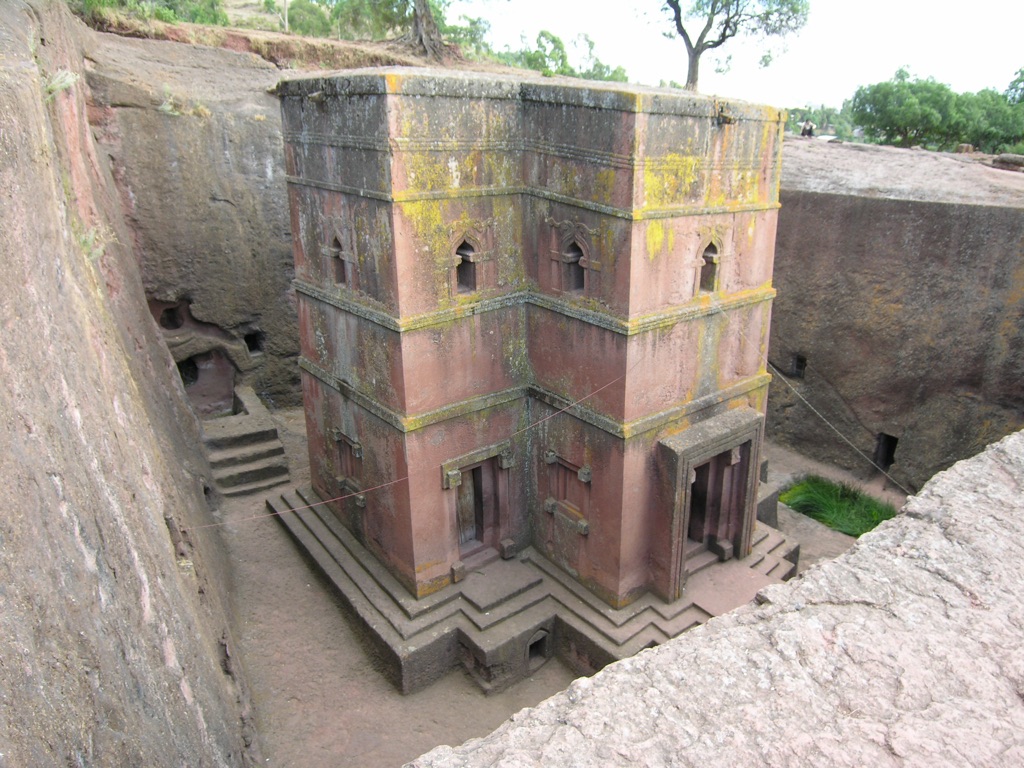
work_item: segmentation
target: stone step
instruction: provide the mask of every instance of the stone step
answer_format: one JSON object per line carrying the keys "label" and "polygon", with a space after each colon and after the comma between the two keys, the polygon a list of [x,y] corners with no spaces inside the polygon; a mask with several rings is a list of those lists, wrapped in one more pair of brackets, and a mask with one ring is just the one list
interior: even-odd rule
{"label": "stone step", "polygon": [[282,477],[287,480],[289,474],[288,465],[282,454],[268,458],[249,462],[244,464],[221,468],[214,471],[214,480],[219,489],[223,492],[233,487],[265,480]]}
{"label": "stone step", "polygon": [[745,561],[749,567],[759,573],[786,581],[796,575],[799,556],[799,543],[786,538],[782,533],[760,522],[755,529],[754,543],[751,554]]}
{"label": "stone step", "polygon": [[284,446],[278,441],[269,441],[226,448],[218,448],[209,450],[209,459],[211,467],[215,470],[227,467],[236,466],[277,456],[284,456]]}
{"label": "stone step", "polygon": [[290,477],[286,474],[281,476],[267,479],[255,482],[223,489],[218,489],[223,496],[232,497],[261,493],[289,482]]}
{"label": "stone step", "polygon": [[[513,561],[494,560],[481,565],[464,579],[417,601],[308,487],[268,496],[266,504],[319,569],[333,582],[342,597],[379,645],[388,670],[405,693],[415,690],[461,662],[485,690],[497,690],[513,682],[520,673],[510,659],[521,658],[527,637],[538,627],[546,627],[558,645],[553,651],[572,663],[592,665],[586,672],[658,644],[721,613],[750,601],[763,587],[780,581],[792,566],[782,558],[759,550],[751,559],[719,562],[716,555],[695,542],[689,547],[688,569],[696,566],[698,573],[688,573],[683,597],[669,604],[648,593],[624,608],[612,608],[530,546],[524,548]],[[767,528],[753,536],[762,550],[787,551],[783,537]],[[573,649],[586,647],[586,659]]]}
{"label": "stone step", "polygon": [[779,532],[773,529],[769,529],[770,533],[757,547],[758,550],[770,555],[796,563],[799,555],[799,542],[787,538]]}
{"label": "stone step", "polygon": [[[366,558],[368,553],[355,553],[352,540],[344,540],[330,529],[327,516],[332,514],[329,509],[319,507],[314,509],[303,509],[291,515],[285,514],[280,519],[297,539],[304,542],[315,540],[317,544],[315,551],[307,546],[319,567],[326,572],[339,568],[345,575],[346,582],[358,592],[360,600],[352,601],[351,589],[344,593],[358,613],[363,601],[374,607],[374,611],[387,621],[393,633],[403,641],[434,624],[444,620],[455,610],[436,605],[432,616],[430,611],[421,611],[412,616],[403,609],[402,600],[396,598],[397,589],[405,589],[397,584],[383,584],[395,580],[380,572],[384,569]],[[409,594],[405,601],[417,602]],[[295,501],[289,500],[285,504],[292,505]]]}
{"label": "stone step", "polygon": [[279,440],[276,425],[271,422],[234,417],[226,417],[221,419],[203,421],[203,441],[208,449],[225,449]]}
{"label": "stone step", "polygon": [[718,556],[706,548],[694,555],[688,555],[686,561],[686,570],[689,575],[697,573],[709,567],[715,563],[719,562]]}
{"label": "stone step", "polygon": [[384,596],[404,614],[406,619],[414,619],[433,610],[454,598],[443,590],[418,600],[371,554],[356,539],[325,504],[309,489],[296,489],[294,494],[282,494],[281,502],[295,509],[301,507],[301,511],[296,514],[300,522],[316,536],[339,564],[350,571],[350,577],[359,583],[361,590],[368,595],[372,593]]}
{"label": "stone step", "polygon": [[[326,507],[304,508],[308,503],[298,491],[268,498],[266,503],[324,573],[333,580],[350,605],[379,638],[387,638],[393,649],[418,647],[424,637],[459,629],[472,635],[474,645],[483,648],[501,639],[506,631],[498,627],[505,620],[523,624],[531,616],[545,617],[557,613],[606,651],[610,661],[660,643],[708,619],[710,615],[690,603],[676,607],[669,620],[635,604],[624,610],[614,610],[598,600],[574,581],[566,585],[557,570],[534,571],[545,581],[543,586],[536,580],[521,594],[512,590],[497,603],[481,611],[473,597],[462,592],[473,587],[471,579],[442,591],[449,594],[428,610],[410,615],[400,604],[402,596],[392,590],[400,585],[382,585],[392,579],[370,572],[381,567],[355,543]],[[490,569],[533,568],[533,557],[524,565],[495,561]]]}
{"label": "stone step", "polygon": [[796,575],[797,567],[795,564],[783,558],[776,557],[770,554],[766,554],[760,558],[759,562],[749,565],[753,570],[764,575],[783,581],[787,581]]}

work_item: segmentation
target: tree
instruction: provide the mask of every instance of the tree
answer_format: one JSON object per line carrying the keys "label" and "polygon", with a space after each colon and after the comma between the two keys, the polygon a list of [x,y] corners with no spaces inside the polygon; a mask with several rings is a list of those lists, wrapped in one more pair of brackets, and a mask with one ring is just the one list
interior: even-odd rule
{"label": "tree", "polygon": [[955,93],[946,85],[931,79],[911,79],[906,69],[900,69],[891,81],[859,87],[853,98],[853,118],[868,138],[905,147],[919,145],[949,150],[960,143],[970,143],[981,151],[996,152],[1024,139],[1024,108],[1019,104],[1012,104],[1008,95],[989,89],[974,93]]}
{"label": "tree", "polygon": [[492,54],[495,59],[509,66],[534,70],[548,76],[556,75],[586,79],[622,82],[628,81],[627,74],[621,66],[613,67],[604,63],[594,55],[594,44],[587,34],[580,34],[572,44],[577,51],[582,49],[583,66],[579,69],[572,66],[566,46],[562,39],[547,30],[543,30],[537,35],[535,48],[528,48],[525,38],[521,41],[523,46],[519,51],[508,51]]}
{"label": "tree", "polygon": [[925,80],[911,79],[907,70],[900,68],[892,80],[858,88],[853,99],[853,114],[855,122],[864,129],[865,137],[904,147],[931,144],[941,147],[948,145],[954,121],[956,95],[949,87],[930,78]]}
{"label": "tree", "polygon": [[286,31],[305,36],[324,37],[331,35],[331,22],[323,8],[309,0],[287,0],[285,6]]}
{"label": "tree", "polygon": [[[746,35],[758,37],[781,37],[801,29],[806,23],[809,10],[808,0],[691,0],[687,7],[682,4],[687,0],[665,0],[664,9],[668,11],[674,26],[674,33],[682,37],[688,56],[688,69],[685,87],[690,90],[697,90],[700,57],[707,51],[718,48],[737,35]],[[687,29],[687,24],[691,24],[691,29],[700,30],[694,39]],[[761,59],[764,64],[771,59],[769,55]]]}
{"label": "tree", "polygon": [[494,59],[494,53],[486,38],[490,30],[490,24],[484,18],[473,18],[462,15],[460,18],[461,24],[449,24],[445,18],[439,18],[438,20],[443,38],[459,46],[464,56],[473,59]]}
{"label": "tree", "polygon": [[138,2],[138,0],[79,0],[72,4],[72,8],[87,20],[93,19],[99,20],[105,8],[117,9],[141,18],[153,18],[169,23],[184,21],[201,24],[218,25],[228,25],[228,19],[221,0],[149,0],[149,2]]}
{"label": "tree", "polygon": [[449,0],[315,0],[321,5],[330,8],[330,17],[337,25],[338,37],[347,39],[364,38],[374,39],[399,38],[411,43],[418,48],[421,55],[436,61],[442,60],[447,49],[443,41],[440,28],[444,26],[445,9]]}
{"label": "tree", "polygon": [[411,39],[414,44],[426,58],[435,61],[442,61],[446,50],[434,13],[429,0],[413,0],[413,25],[411,33]]}
{"label": "tree", "polygon": [[581,34],[577,39],[577,45],[586,47],[586,52],[584,56],[583,64],[578,71],[577,75],[583,79],[590,80],[620,82],[628,82],[628,75],[622,66],[612,67],[604,63],[594,55],[595,44],[587,34]]}
{"label": "tree", "polygon": [[543,30],[538,33],[535,49],[528,48],[525,37],[521,40],[523,46],[520,50],[512,52],[508,51],[496,55],[499,61],[510,66],[537,71],[548,76],[556,75],[575,76],[576,72],[569,63],[567,51],[564,43],[560,38],[549,31]]}
{"label": "tree", "polygon": [[1010,84],[1004,94],[1010,104],[1016,105],[1020,105],[1024,104],[1024,67],[1017,71],[1015,78]]}

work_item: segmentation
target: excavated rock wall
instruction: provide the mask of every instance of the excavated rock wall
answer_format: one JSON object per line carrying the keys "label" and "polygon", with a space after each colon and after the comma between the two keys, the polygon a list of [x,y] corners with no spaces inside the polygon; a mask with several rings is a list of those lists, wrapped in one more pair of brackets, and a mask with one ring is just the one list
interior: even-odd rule
{"label": "excavated rock wall", "polygon": [[[805,400],[870,458],[880,432],[897,439],[890,474],[913,491],[937,472],[1024,425],[1024,183],[1024,175],[996,170],[962,157],[882,147],[833,145],[798,141],[786,141],[774,278],[778,294],[774,303],[769,360],[780,372],[769,389],[768,437],[829,463],[865,473],[873,471],[800,397]],[[804,358],[803,377],[793,375],[796,356]]]}
{"label": "excavated rock wall", "polygon": [[[785,145],[774,281],[778,293],[773,310],[770,361],[788,375],[798,354],[806,360],[805,377],[787,381],[869,458],[881,433],[897,439],[892,475],[913,490],[933,474],[1024,424],[1024,402],[1018,382],[1024,374],[1024,275],[1019,260],[1024,247],[1024,175],[986,168],[970,157],[879,147],[788,140]],[[179,312],[181,326],[162,331],[174,357],[246,381],[272,405],[299,404],[297,320],[291,283],[293,275],[279,108],[266,89],[278,82],[280,70],[251,54],[164,41],[134,40],[99,34],[89,37],[90,116],[104,155],[110,159],[154,316]],[[768,398],[768,437],[834,464],[869,475],[872,467],[844,442],[777,375]],[[196,396],[195,409],[216,411],[222,402],[204,403]],[[216,381],[216,390],[231,393],[231,382]]]}
{"label": "excavated rock wall", "polygon": [[196,360],[201,367],[211,356],[228,362],[236,383],[249,383],[263,399],[276,406],[302,404],[297,365],[298,325],[291,283],[294,273],[278,101],[266,92],[281,78],[278,68],[252,54],[165,41],[132,40],[105,34],[89,35],[87,76],[92,96],[90,114],[102,153],[110,162],[140,264],[146,294],[158,320],[168,308],[180,314],[176,322],[164,323],[163,333],[176,361]]}
{"label": "excavated rock wall", "polygon": [[1018,432],[933,478],[898,517],[861,538],[850,553],[805,573],[800,579],[762,591],[762,601],[713,620],[662,646],[609,667],[530,710],[520,712],[491,735],[456,748],[440,747],[410,764],[419,768],[468,768],[472,766],[794,766],[857,766],[1016,765],[1024,763],[1024,659],[1019,650],[1024,611],[1019,595],[1024,574],[1024,435]]}
{"label": "excavated rock wall", "polygon": [[8,0],[0,5],[0,254],[3,264],[0,423],[3,434],[0,469],[6,495],[0,521],[0,766],[86,765],[229,766],[250,764],[244,683],[232,655],[223,561],[215,528],[199,529],[212,521],[204,497],[205,462],[198,450],[198,428],[147,305],[110,174],[93,141],[86,118],[87,92],[82,70],[84,29],[57,0]]}

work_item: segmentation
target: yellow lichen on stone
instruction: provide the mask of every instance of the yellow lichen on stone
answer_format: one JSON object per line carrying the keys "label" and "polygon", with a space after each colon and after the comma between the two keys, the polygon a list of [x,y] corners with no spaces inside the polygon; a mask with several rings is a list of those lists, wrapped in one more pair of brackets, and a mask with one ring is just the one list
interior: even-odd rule
{"label": "yellow lichen on stone", "polygon": [[616,174],[613,169],[606,169],[598,172],[596,176],[595,193],[596,201],[605,205],[612,205],[614,197],[614,189]]}
{"label": "yellow lichen on stone", "polygon": [[449,252],[451,234],[453,227],[446,219],[442,211],[443,202],[434,200],[420,200],[399,203],[402,213],[414,229],[415,240],[413,246],[417,253],[417,262],[431,264],[430,276],[436,298],[441,300],[446,296],[452,267],[454,266],[453,257]]}
{"label": "yellow lichen on stone", "polygon": [[657,208],[684,203],[690,194],[696,181],[701,158],[694,156],[671,153],[662,158],[649,161],[644,168],[644,191],[646,208]]}
{"label": "yellow lichen on stone", "polygon": [[674,249],[675,231],[671,227],[667,227],[661,220],[652,220],[647,223],[646,238],[646,248],[648,259],[653,262],[658,255],[665,251],[670,255]]}
{"label": "yellow lichen on stone", "polygon": [[521,182],[519,165],[514,160],[512,156],[506,153],[489,152],[481,153],[486,175],[486,182],[489,186],[499,188],[510,188],[519,186]]}
{"label": "yellow lichen on stone", "polygon": [[548,176],[549,186],[556,193],[569,197],[578,197],[578,175],[575,169],[570,165],[559,163],[554,163],[551,168]]}
{"label": "yellow lichen on stone", "polygon": [[529,356],[529,350],[526,341],[526,335],[522,328],[517,327],[514,332],[502,334],[502,354],[507,368],[514,377],[520,382],[532,381],[533,376]]}

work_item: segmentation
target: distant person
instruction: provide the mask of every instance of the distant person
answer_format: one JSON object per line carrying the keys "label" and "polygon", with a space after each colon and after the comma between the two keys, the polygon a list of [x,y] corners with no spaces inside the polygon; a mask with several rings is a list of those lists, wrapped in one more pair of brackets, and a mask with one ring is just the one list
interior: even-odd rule
{"label": "distant person", "polygon": [[809,119],[802,124],[801,131],[801,136],[814,138],[814,131],[817,126]]}

